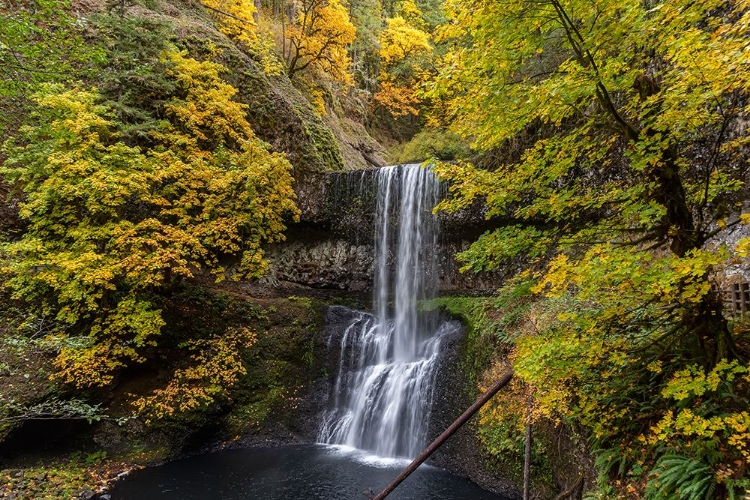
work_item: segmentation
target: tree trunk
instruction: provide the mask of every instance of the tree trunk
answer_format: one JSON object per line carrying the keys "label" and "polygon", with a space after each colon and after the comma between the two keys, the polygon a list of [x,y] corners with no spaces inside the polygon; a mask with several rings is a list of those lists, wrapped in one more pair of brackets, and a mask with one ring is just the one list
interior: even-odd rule
{"label": "tree trunk", "polygon": [[524,473],[523,478],[523,500],[530,500],[530,471],[531,463],[532,441],[531,411],[532,405],[532,396],[529,392],[527,396],[526,416],[525,439]]}

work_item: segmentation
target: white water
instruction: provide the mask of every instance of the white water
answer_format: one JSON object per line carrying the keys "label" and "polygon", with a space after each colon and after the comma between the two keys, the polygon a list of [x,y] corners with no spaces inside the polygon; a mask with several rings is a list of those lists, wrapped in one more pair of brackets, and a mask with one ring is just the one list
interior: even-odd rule
{"label": "white water", "polygon": [[437,232],[437,222],[431,213],[439,194],[439,183],[430,171],[417,165],[381,168],[375,178],[377,194],[375,246],[374,315],[360,311],[342,334],[340,342],[340,362],[330,410],[326,413],[319,435],[319,442],[351,447],[369,451],[381,457],[414,457],[421,451],[425,442],[441,340],[456,328],[450,323],[440,324],[417,312],[417,300],[432,297],[435,291]]}

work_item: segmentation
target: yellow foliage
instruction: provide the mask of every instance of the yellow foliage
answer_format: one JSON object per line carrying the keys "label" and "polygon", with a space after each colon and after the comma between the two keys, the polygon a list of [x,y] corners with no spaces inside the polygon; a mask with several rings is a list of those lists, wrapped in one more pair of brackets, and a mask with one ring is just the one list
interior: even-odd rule
{"label": "yellow foliage", "polygon": [[108,346],[100,344],[96,344],[92,341],[90,347],[84,349],[79,346],[69,347],[63,347],[52,363],[56,371],[53,375],[53,380],[58,380],[64,383],[71,384],[78,388],[108,385],[114,379],[112,374],[116,369],[126,366],[124,362],[113,355]]}
{"label": "yellow foliage", "polygon": [[[680,438],[687,444],[695,440],[705,440],[722,439],[746,459],[750,459],[750,434],[747,430],[750,426],[750,414],[746,411],[732,411],[726,408],[714,415],[701,415],[696,412],[701,407],[697,403],[695,410],[689,407],[681,409],[675,418],[675,411],[667,411],[659,422],[651,427],[649,436],[644,436],[643,440],[653,445],[664,443]],[[694,365],[675,373],[662,391],[663,397],[681,401],[697,402],[719,391],[728,391],[722,385],[733,386],[736,381],[742,381],[742,375],[750,373],[750,367],[744,366],[737,361],[730,361],[722,360],[708,373],[698,366]]]}
{"label": "yellow foliage", "polygon": [[246,106],[233,100],[238,90],[222,80],[220,75],[227,70],[222,65],[208,61],[199,61],[186,57],[186,52],[169,52],[164,56],[171,64],[168,74],[175,79],[182,91],[181,95],[168,102],[166,106],[167,112],[176,118],[188,136],[186,139],[207,142],[211,145],[234,143],[253,138],[254,135],[245,115]]}
{"label": "yellow foliage", "polygon": [[211,339],[190,341],[187,348],[195,353],[190,356],[190,366],[176,370],[172,379],[163,389],[157,389],[149,396],[139,398],[132,403],[138,415],[144,416],[147,424],[157,420],[205,407],[220,399],[227,399],[231,390],[246,373],[241,357],[242,351],[252,346],[256,340],[255,334],[246,328],[228,330],[222,335]]}
{"label": "yellow foliage", "polygon": [[712,416],[707,418],[696,414],[689,409],[682,409],[675,418],[673,411],[668,411],[660,421],[650,429],[651,434],[643,440],[652,445],[656,445],[660,443],[670,443],[677,439],[683,440],[685,444],[689,446],[691,442],[698,440],[712,440],[719,437],[746,459],[750,459],[750,413],[745,411],[723,415]]}
{"label": "yellow foliage", "polygon": [[118,141],[118,123],[107,117],[112,115],[94,92],[52,86],[38,96],[37,126],[23,128],[26,144],[5,146],[8,157],[0,172],[26,194],[20,213],[29,223],[23,238],[2,248],[10,259],[3,271],[12,276],[7,284],[18,298],[42,300],[45,313],[54,315],[61,331],[75,332],[48,343],[56,352],[54,379],[81,387],[107,385],[116,371],[131,362],[140,362],[143,347],[154,344],[164,324],[160,311],[153,306],[153,294],[190,276],[196,269],[207,268],[220,280],[228,275],[218,259],[233,254],[240,258],[231,278],[262,276],[267,267],[262,244],[282,240],[285,216],[298,217],[289,163],[283,155],[273,153],[254,134],[245,116],[246,106],[232,99],[238,91],[221,78],[224,68],[212,62],[193,60],[181,52],[166,53],[167,75],[176,84],[172,95],[164,97],[164,122],[151,133],[151,148],[145,151]]}
{"label": "yellow foliage", "polygon": [[416,57],[428,55],[432,52],[432,47],[430,44],[430,35],[422,30],[411,25],[403,17],[395,17],[387,19],[387,28],[383,30],[380,36],[380,55],[386,67],[392,66],[410,57]]}
{"label": "yellow foliage", "polygon": [[740,239],[735,246],[735,250],[736,254],[740,257],[747,257],[750,252],[750,238],[746,237]]}
{"label": "yellow foliage", "polygon": [[416,89],[406,86],[400,86],[384,79],[387,77],[381,75],[382,79],[378,85],[378,89],[374,96],[376,102],[388,109],[391,114],[395,116],[404,116],[410,114],[416,115],[420,112],[417,107],[420,101],[416,94]]}
{"label": "yellow foliage", "polygon": [[287,70],[290,76],[310,68],[330,77],[334,81],[352,86],[353,80],[350,72],[351,60],[346,47],[355,41],[356,30],[349,17],[347,9],[337,0],[301,0],[297,5],[292,22],[287,29],[284,50],[287,62]]}
{"label": "yellow foliage", "polygon": [[420,88],[429,75],[423,68],[433,51],[430,41],[430,35],[416,26],[422,26],[421,13],[413,2],[405,2],[402,13],[409,19],[399,16],[387,19],[387,26],[379,35],[380,49],[379,54],[383,63],[378,79],[378,87],[374,97],[375,101],[386,109],[395,117],[419,113],[418,105],[422,102],[418,96]]}
{"label": "yellow foliage", "polygon": [[702,368],[692,365],[685,369],[676,372],[662,391],[662,395],[678,401],[686,399],[692,396],[702,396],[707,392],[715,392],[721,382],[732,382],[741,374],[749,372],[748,368],[741,365],[736,361],[729,362],[725,359],[721,359],[717,364],[707,375]]}
{"label": "yellow foliage", "polygon": [[[518,339],[513,361],[517,376],[537,388],[539,406],[581,424],[606,455],[620,458],[618,467],[602,466],[602,472],[633,483],[665,453],[677,453],[705,465],[709,474],[721,463],[745,462],[747,388],[739,375],[730,383],[732,369],[726,359],[747,360],[747,341],[725,316],[719,290],[712,290],[712,280],[731,255],[724,247],[708,248],[711,240],[734,225],[734,216],[722,207],[733,207],[744,179],[735,168],[746,163],[749,137],[743,122],[746,102],[735,97],[750,92],[747,2],[674,0],[669,2],[599,1],[593,10],[589,1],[529,2],[514,0],[448,0],[447,22],[438,33],[448,50],[426,96],[445,105],[441,118],[483,153],[484,168],[450,164],[436,169],[450,184],[453,197],[441,206],[456,210],[481,199],[488,219],[498,221],[499,228],[486,233],[461,257],[469,270],[497,270],[512,266],[530,268],[542,305],[556,313],[540,324],[539,333]],[[709,164],[694,153],[708,143],[716,145]],[[741,240],[736,249],[741,257],[750,254],[750,240]],[[635,451],[631,440],[641,433],[646,445]]]}
{"label": "yellow foliage", "polygon": [[256,24],[254,16],[257,12],[253,0],[201,0],[202,4],[207,7],[213,18],[217,20],[221,32],[239,41],[249,45],[254,44],[257,40],[256,29]]}
{"label": "yellow foliage", "polygon": [[533,292],[538,293],[544,292],[551,297],[560,297],[567,289],[570,284],[570,277],[573,271],[572,264],[569,260],[568,256],[564,254],[560,254],[550,261],[548,271],[540,282],[534,287]]}
{"label": "yellow foliage", "polygon": [[264,72],[270,75],[277,75],[281,73],[284,67],[274,52],[275,46],[269,27],[261,24],[257,18],[258,13],[253,0],[200,0],[215,20],[220,31],[241,44],[255,56]]}
{"label": "yellow foliage", "polygon": [[318,87],[312,87],[309,91],[310,95],[310,99],[313,106],[319,115],[323,116],[327,114],[325,100],[324,95],[324,91]]}
{"label": "yellow foliage", "polygon": [[400,8],[399,16],[406,20],[408,24],[417,28],[422,31],[427,27],[427,23],[423,20],[423,13],[413,0],[407,0],[402,2]]}

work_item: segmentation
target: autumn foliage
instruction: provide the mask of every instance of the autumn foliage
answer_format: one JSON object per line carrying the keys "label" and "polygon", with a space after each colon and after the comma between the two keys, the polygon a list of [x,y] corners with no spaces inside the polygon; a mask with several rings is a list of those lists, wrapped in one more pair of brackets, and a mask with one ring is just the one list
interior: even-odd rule
{"label": "autumn foliage", "polygon": [[301,0],[292,14],[291,22],[286,30],[283,49],[287,64],[287,72],[291,76],[308,69],[315,69],[336,81],[346,84],[353,84],[350,71],[351,60],[346,47],[355,40],[355,29],[349,18],[346,8],[337,0]]}
{"label": "autumn foliage", "polygon": [[[267,267],[261,244],[281,240],[285,216],[296,217],[289,163],[282,155],[268,152],[268,146],[257,139],[245,117],[244,106],[233,100],[236,90],[220,78],[224,68],[212,62],[192,59],[175,50],[164,55],[168,76],[174,83],[174,94],[165,97],[164,120],[149,133],[148,149],[120,141],[119,125],[96,91],[47,85],[36,97],[35,122],[23,128],[21,137],[3,148],[8,157],[1,171],[7,180],[26,195],[20,214],[29,224],[21,240],[4,245],[3,250],[10,259],[5,270],[11,277],[8,284],[19,298],[42,301],[42,314],[54,315],[58,326],[49,336],[58,344],[55,378],[82,387],[109,384],[116,370],[130,363],[142,361],[141,349],[156,343],[164,322],[153,297],[201,269],[210,269],[218,281],[228,276],[261,276]],[[231,271],[219,264],[219,258],[234,255],[239,259]]]}
{"label": "autumn foliage", "polygon": [[519,280],[539,301],[529,314],[530,327],[514,345],[515,372],[535,390],[537,406],[548,417],[583,427],[599,457],[601,499],[627,493],[652,498],[735,498],[748,486],[746,441],[748,424],[748,341],[742,321],[732,322],[726,313],[718,287],[718,271],[746,256],[745,243],[721,243],[729,229],[746,223],[742,202],[747,170],[747,101],[750,90],[747,74],[750,15],[746,2],[611,2],[541,1],[449,1],[450,20],[438,37],[450,46],[428,95],[445,106],[441,116],[486,155],[486,164],[441,164],[439,173],[451,182],[452,197],[442,208],[458,209],[482,199],[498,228],[485,233],[461,257],[467,270],[495,269],[524,262]]}
{"label": "autumn foliage", "polygon": [[253,0],[201,0],[201,3],[208,9],[210,14],[216,21],[221,32],[239,41],[251,46],[257,41],[257,37],[256,28],[257,24],[254,16],[258,13]]}
{"label": "autumn foliage", "polygon": [[190,19],[213,31],[211,42],[172,26],[144,0],[106,1],[111,10],[83,16],[67,0],[0,1],[0,117],[2,193],[9,189],[24,225],[0,236],[0,286],[24,310],[6,327],[44,362],[40,377],[71,392],[29,405],[3,403],[0,413],[13,422],[48,414],[92,418],[100,406],[65,396],[115,384],[119,374],[165,347],[188,355],[170,366],[171,380],[136,399],[135,410],[151,422],[230,403],[232,390],[253,372],[242,351],[262,339],[263,332],[223,326],[189,338],[171,338],[165,305],[185,281],[208,272],[217,280],[261,277],[269,269],[264,245],[282,240],[287,223],[298,218],[289,160],[258,139],[246,115],[267,113],[267,109],[247,109],[232,82],[253,80],[252,72],[230,75],[222,51],[230,48],[263,72],[258,81],[295,94],[288,102],[315,108],[333,124],[358,119],[376,129],[383,116],[401,139],[429,123],[406,150],[410,161],[430,153],[447,161],[433,165],[451,192],[439,210],[484,209],[489,229],[458,257],[465,272],[519,272],[497,295],[462,313],[474,318],[469,357],[481,358],[480,389],[510,363],[517,377],[506,400],[496,399],[482,410],[478,424],[480,440],[493,457],[518,457],[519,433],[527,422],[559,424],[592,450],[600,477],[587,498],[711,499],[744,498],[750,490],[750,331],[747,316],[729,316],[720,291],[727,268],[747,268],[750,238],[736,236],[750,224],[747,211],[750,95],[750,2],[746,0],[597,0],[381,0],[202,0],[190,3]]}
{"label": "autumn foliage", "polygon": [[185,413],[227,401],[232,388],[237,384],[241,376],[247,373],[241,358],[242,351],[250,347],[256,340],[255,334],[246,329],[235,329],[227,331],[215,338],[190,341],[187,348],[191,353],[189,366],[176,370],[172,379],[164,388],[156,390],[149,396],[139,398],[133,402],[137,414],[144,417],[147,424],[153,421],[170,417],[176,414]]}
{"label": "autumn foliage", "polygon": [[430,59],[433,49],[430,35],[421,29],[424,25],[420,11],[413,2],[404,2],[402,15],[387,19],[387,27],[380,33],[380,46],[381,68],[378,77],[378,89],[374,96],[375,101],[394,116],[415,115],[419,114],[420,94],[420,86],[429,75],[425,67]]}

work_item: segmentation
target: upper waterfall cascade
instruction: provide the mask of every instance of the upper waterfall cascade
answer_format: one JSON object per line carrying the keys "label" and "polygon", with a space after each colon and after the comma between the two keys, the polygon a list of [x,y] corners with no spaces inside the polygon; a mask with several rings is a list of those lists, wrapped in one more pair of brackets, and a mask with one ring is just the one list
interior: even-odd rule
{"label": "upper waterfall cascade", "polygon": [[370,451],[384,457],[412,457],[419,453],[425,443],[435,377],[442,339],[458,327],[452,322],[438,322],[434,315],[418,314],[417,301],[434,297],[438,225],[432,211],[440,195],[440,184],[431,171],[417,164],[381,168],[374,179],[377,196],[375,240],[374,314],[358,312],[340,338],[340,360],[330,408],[325,415],[318,438],[323,443],[345,445]]}

